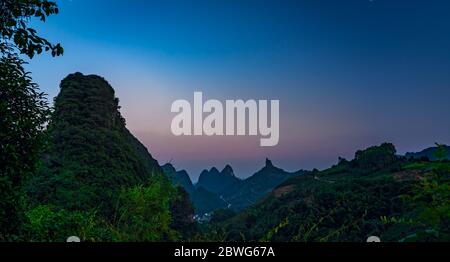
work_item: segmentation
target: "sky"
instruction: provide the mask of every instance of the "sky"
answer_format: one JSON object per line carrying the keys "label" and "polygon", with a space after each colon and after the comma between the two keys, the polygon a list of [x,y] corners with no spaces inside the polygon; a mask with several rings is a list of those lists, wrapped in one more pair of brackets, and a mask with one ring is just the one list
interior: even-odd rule
{"label": "sky", "polygon": [[[60,81],[68,74],[78,72],[103,76],[116,90],[128,128],[145,145],[161,165],[169,161],[178,169],[186,169],[195,182],[203,169],[215,166],[220,169],[229,163],[238,177],[248,177],[261,168],[267,156],[276,165],[290,172],[300,169],[325,168],[336,163],[339,156],[351,159],[356,150],[387,141],[395,144],[399,153],[421,150],[437,142],[450,144],[450,17],[450,1],[347,0],[343,1],[265,1],[229,1],[59,0],[60,14],[49,18],[46,23],[31,21],[32,26],[50,41],[61,43],[65,50],[64,56],[56,58],[46,55],[35,57],[28,66],[34,79],[51,99],[58,94]],[[174,114],[170,112],[172,102],[178,99],[193,101],[193,91],[202,91],[205,99],[255,99],[280,100],[280,141],[276,147],[260,147],[258,136],[231,137],[217,136],[174,136],[169,129]]]}

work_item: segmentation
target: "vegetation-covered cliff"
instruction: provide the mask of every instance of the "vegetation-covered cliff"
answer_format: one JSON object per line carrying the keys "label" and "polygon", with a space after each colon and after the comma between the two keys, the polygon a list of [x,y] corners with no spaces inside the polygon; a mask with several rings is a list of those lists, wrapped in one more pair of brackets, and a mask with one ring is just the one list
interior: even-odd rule
{"label": "vegetation-covered cliff", "polygon": [[[49,144],[43,156],[43,163],[37,175],[31,177],[26,186],[30,208],[28,212],[30,239],[40,240],[63,241],[68,235],[77,235],[86,240],[122,240],[126,241],[143,240],[168,240],[180,237],[177,231],[173,230],[174,217],[179,215],[172,212],[171,207],[178,201],[184,201],[165,176],[157,162],[146,149],[125,127],[125,121],[119,111],[118,99],[115,97],[113,88],[101,77],[93,75],[86,76],[80,73],[74,73],[62,80],[60,93],[55,99],[54,111],[47,129]],[[176,211],[182,212],[178,207]]]}

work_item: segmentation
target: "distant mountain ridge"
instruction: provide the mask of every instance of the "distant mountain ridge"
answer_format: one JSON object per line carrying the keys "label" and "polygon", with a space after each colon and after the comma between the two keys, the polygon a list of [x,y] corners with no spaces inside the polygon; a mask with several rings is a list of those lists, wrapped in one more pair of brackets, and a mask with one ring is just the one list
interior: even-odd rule
{"label": "distant mountain ridge", "polygon": [[200,175],[198,183],[194,185],[185,171],[176,171],[171,164],[162,165],[162,169],[171,180],[173,184],[182,186],[189,194],[198,214],[206,213],[218,209],[226,207],[236,211],[242,210],[248,206],[254,204],[280,184],[290,178],[304,173],[306,171],[287,172],[280,168],[274,166],[270,160],[266,158],[266,163],[263,168],[251,176],[245,179],[241,179],[235,176],[231,165],[226,165],[220,172],[215,166],[208,170],[203,170]]}
{"label": "distant mountain ridge", "polygon": [[190,200],[194,205],[196,214],[202,214],[207,213],[213,210],[223,208],[227,206],[227,203],[223,200],[215,193],[208,190],[201,186],[194,186],[187,172],[184,170],[177,171],[171,163],[167,163],[162,166],[163,171],[170,180],[174,186],[180,186],[184,188],[189,195]]}
{"label": "distant mountain ridge", "polygon": [[[418,159],[425,157],[432,161],[437,160],[434,154],[438,147],[430,147],[418,152],[409,152],[405,154],[406,159],[407,158],[411,158]],[[450,146],[445,146],[445,148],[447,152],[447,159],[450,160]]]}
{"label": "distant mountain ridge", "polygon": [[188,194],[192,194],[195,190],[195,188],[188,174],[185,170],[176,171],[172,164],[168,163],[167,163],[162,166],[161,167],[163,171],[166,175],[171,181],[173,185],[177,186],[181,186],[185,189]]}
{"label": "distant mountain ridge", "polygon": [[213,167],[208,171],[207,170],[203,170],[200,175],[196,187],[202,187],[213,193],[220,194],[227,188],[242,181],[234,175],[234,171],[230,165],[226,165],[220,173],[217,168]]}
{"label": "distant mountain ridge", "polygon": [[295,176],[304,174],[306,172],[302,170],[294,172],[288,172],[280,168],[274,166],[271,160],[266,159],[264,167],[260,170],[248,178],[225,189],[222,193],[225,200],[230,204],[232,209],[238,211],[246,207],[255,203],[267,194],[271,192],[275,187],[287,180]]}

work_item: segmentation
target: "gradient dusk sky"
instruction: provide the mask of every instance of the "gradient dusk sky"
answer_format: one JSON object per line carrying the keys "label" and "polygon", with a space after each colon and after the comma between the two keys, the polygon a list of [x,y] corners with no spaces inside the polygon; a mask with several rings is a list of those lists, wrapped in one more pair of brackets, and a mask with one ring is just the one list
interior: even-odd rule
{"label": "gradient dusk sky", "polygon": [[[352,158],[356,150],[387,141],[394,143],[400,153],[420,150],[437,142],[450,144],[450,1],[341,0],[277,1],[170,1],[59,0],[60,13],[43,24],[37,21],[32,23],[43,36],[54,42],[60,42],[66,50],[63,57],[55,58],[45,55],[33,59],[28,67],[34,79],[51,98],[57,95],[60,81],[69,73],[97,74],[105,77],[116,90],[128,128],[144,143],[161,165],[170,160],[177,169],[186,169],[195,181],[202,169],[216,166],[220,169],[231,163],[237,176],[247,177],[262,167],[266,156],[278,166],[290,171],[301,169],[324,168],[337,162],[338,156]],[[280,99],[280,142],[276,147],[263,148],[259,146],[259,137],[174,137],[169,128],[174,114],[170,113],[171,103],[177,99],[193,100],[193,91],[203,91],[205,99]]]}

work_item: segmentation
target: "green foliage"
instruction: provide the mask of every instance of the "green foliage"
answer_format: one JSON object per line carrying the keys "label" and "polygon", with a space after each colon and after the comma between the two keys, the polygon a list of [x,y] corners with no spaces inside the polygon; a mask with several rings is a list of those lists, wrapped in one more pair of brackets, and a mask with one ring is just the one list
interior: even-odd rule
{"label": "green foliage", "polygon": [[263,242],[269,242],[275,234],[277,234],[280,230],[290,224],[288,218],[286,218],[283,220],[277,225],[273,228],[268,231],[266,235],[260,240]]}
{"label": "green foliage", "polygon": [[446,159],[448,155],[447,148],[447,146],[443,144],[436,143],[437,148],[433,154],[433,155],[438,161],[442,161]]}
{"label": "green foliage", "polygon": [[175,240],[179,238],[178,232],[171,228],[172,218],[170,211],[170,204],[173,199],[175,192],[169,183],[161,180],[152,182],[149,186],[137,186],[122,189],[120,193],[117,205],[117,211],[113,220],[112,233],[112,239],[115,241],[164,241]]}
{"label": "green foliage", "polygon": [[39,205],[27,211],[25,224],[23,229],[26,241],[37,242],[65,242],[69,236],[78,236],[83,241],[95,241],[104,240],[108,235],[108,233],[105,226],[101,225],[98,220],[94,211],[87,212],[77,211],[70,211],[52,206],[48,205]]}
{"label": "green foliage", "polygon": [[21,53],[33,58],[35,54],[40,54],[44,51],[51,51],[52,56],[58,56],[63,54],[63,49],[60,44],[54,45],[44,38],[40,37],[35,29],[28,27],[27,23],[29,22],[32,17],[38,18],[44,22],[49,15],[58,14],[59,10],[55,2],[44,0],[2,0],[0,3],[0,44],[2,53],[6,52],[8,48],[12,46],[18,49]]}
{"label": "green foliage", "polygon": [[381,216],[380,218],[381,222],[385,225],[394,224],[415,224],[413,220],[412,219],[408,219],[403,217],[393,217]]}
{"label": "green foliage", "polygon": [[447,165],[447,169],[442,168],[434,169],[430,172],[424,175],[421,181],[413,189],[412,194],[403,196],[407,201],[419,211],[412,218],[417,224],[421,225],[421,228],[406,238],[409,242],[413,240],[418,241],[430,240],[449,241],[450,239],[450,173]]}
{"label": "green foliage", "polygon": [[395,155],[396,151],[395,146],[389,143],[384,143],[383,145],[370,147],[364,150],[358,150],[355,154],[355,158],[354,160],[356,165],[361,168],[368,169],[379,169],[387,167],[393,163],[397,160]]}
{"label": "green foliage", "polygon": [[[238,241],[313,241],[319,242],[336,241],[349,241],[364,242],[370,234],[380,236],[383,242],[396,241],[448,241],[449,223],[449,203],[450,189],[448,184],[450,172],[450,162],[433,162],[419,163],[414,160],[407,160],[393,157],[395,150],[390,146],[386,144],[378,147],[373,147],[358,153],[357,158],[349,162],[341,160],[338,165],[323,171],[315,171],[291,179],[283,183],[261,202],[222,222],[210,224],[206,226],[210,231],[203,235],[213,240]],[[441,167],[430,173],[431,167]]]}
{"label": "green foliage", "polygon": [[24,62],[15,55],[11,54],[5,54],[0,59],[0,171],[0,240],[8,239],[8,235],[10,235],[17,231],[17,228],[21,220],[19,212],[21,187],[24,179],[29,176],[35,171],[41,150],[45,142],[45,138],[43,131],[45,125],[48,119],[50,111],[44,94],[40,92],[37,85],[33,83],[29,73],[24,71],[23,64]]}
{"label": "green foliage", "polygon": [[46,137],[43,131],[47,123],[50,112],[45,94],[41,93],[37,85],[33,83],[29,72],[25,72],[23,67],[24,61],[15,53],[20,52],[27,55],[31,58],[36,54],[40,54],[43,50],[51,51],[53,56],[63,54],[63,49],[59,44],[53,45],[43,38],[37,35],[35,30],[26,26],[31,17],[39,17],[43,22],[48,15],[59,13],[55,3],[47,1],[33,0],[1,0],[0,6],[0,117],[0,240],[14,240],[21,239],[20,231],[25,219],[24,213],[27,205],[27,199],[23,194],[23,182],[34,174],[39,163],[40,154],[46,142]]}
{"label": "green foliage", "polygon": [[[18,51],[30,57],[50,50],[53,56],[60,56],[64,51],[59,44],[54,45],[37,35],[37,31],[27,25],[31,17],[36,17],[45,22],[47,16],[59,13],[55,2],[43,0],[2,0],[0,4],[0,50],[2,55],[0,63],[0,140],[0,240],[53,241],[65,241],[68,236],[75,235],[86,241],[107,241],[111,240],[138,241],[174,240],[179,234],[171,228],[173,220],[170,208],[176,197],[176,193],[162,175],[158,165],[145,148],[125,127],[125,122],[119,112],[118,99],[114,97],[114,91],[104,79],[94,76],[86,77],[80,74],[70,76],[62,82],[60,95],[55,99],[55,109],[49,124],[49,111],[46,99],[22,67],[23,62],[13,53]],[[48,136],[49,144],[42,156],[42,150]],[[40,159],[44,160],[35,173]],[[45,135],[44,128],[48,122],[48,128]]]}
{"label": "green foliage", "polygon": [[185,191],[183,187],[179,186],[175,189],[176,191],[175,198],[172,202],[170,208],[172,214],[172,218],[171,228],[179,232],[183,238],[188,238],[192,234],[195,229],[194,216],[194,207],[186,190]]}
{"label": "green foliage", "polygon": [[445,170],[450,173],[450,166],[447,162],[443,162],[417,161],[413,160],[415,161],[410,161],[403,164],[401,168],[408,170],[418,170],[416,169],[423,170],[432,170],[436,169]]}
{"label": "green foliage", "polygon": [[55,99],[54,111],[48,126],[49,145],[44,155],[44,164],[37,175],[31,179],[27,185],[29,196],[35,204],[51,204],[70,211],[95,209],[103,216],[111,220],[115,204],[114,199],[120,188],[141,185],[145,186],[162,173],[158,164],[139,141],[126,129],[124,120],[120,114],[118,101],[111,86],[102,78],[97,76],[84,76],[80,72],[69,76],[61,82],[61,92]]}
{"label": "green foliage", "polygon": [[[84,239],[91,241],[165,241],[179,239],[181,234],[173,228],[184,223],[181,219],[186,219],[180,207],[172,209],[180,204],[185,204],[186,200],[180,200],[180,193],[173,188],[167,178],[163,175],[160,167],[147,150],[125,127],[125,122],[119,111],[118,101],[111,86],[103,78],[96,76],[85,76],[78,72],[62,80],[60,93],[55,100],[55,108],[48,126],[49,144],[43,156],[43,164],[38,173],[27,181],[26,190],[32,210],[41,206],[51,206],[51,209],[39,210],[30,214],[31,218],[38,217],[44,211],[46,219],[58,221],[55,225],[62,225],[56,228],[47,228],[31,219],[30,227],[36,238],[58,241],[64,236],[82,234]],[[78,217],[83,224],[72,224],[71,216]],[[90,225],[95,225],[99,232],[91,230]],[[55,232],[48,235],[51,230]],[[67,220],[62,218],[67,215]]]}
{"label": "green foliage", "polygon": [[26,217],[21,236],[27,241],[40,242],[64,242],[71,235],[80,237],[82,241],[122,241],[140,242],[145,241],[172,241],[180,238],[180,234],[172,226],[173,220],[170,206],[178,196],[175,191],[168,182],[161,178],[161,180],[156,180],[146,186],[135,186],[121,189],[117,198],[113,221],[102,216],[95,210],[85,211],[77,210],[71,211],[54,205],[38,205],[29,209],[26,213]]}

